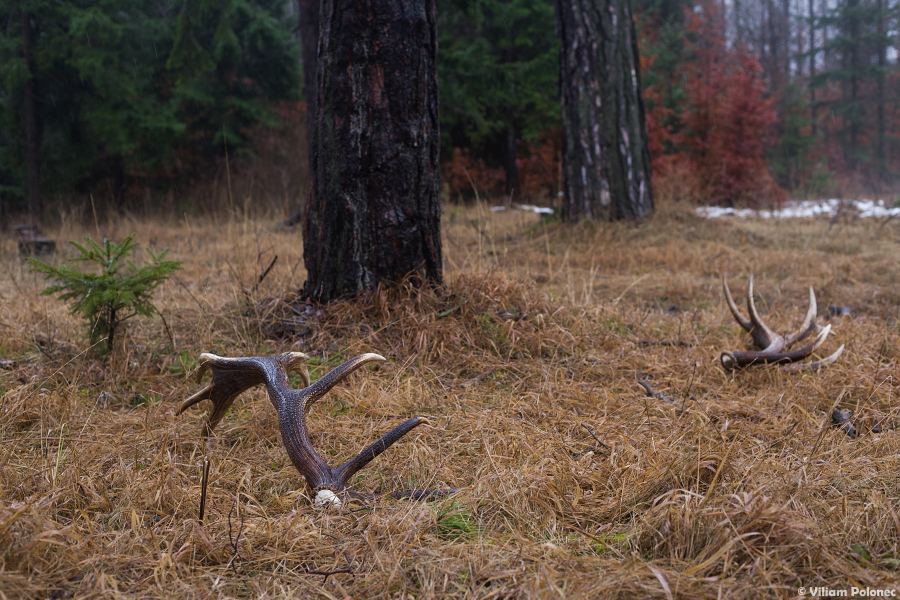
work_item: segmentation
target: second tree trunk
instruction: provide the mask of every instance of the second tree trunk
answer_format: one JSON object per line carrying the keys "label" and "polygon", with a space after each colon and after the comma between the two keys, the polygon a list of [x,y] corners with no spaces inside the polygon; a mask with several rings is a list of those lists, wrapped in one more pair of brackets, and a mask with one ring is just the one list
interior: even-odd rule
{"label": "second tree trunk", "polygon": [[316,131],[312,159],[314,186],[304,226],[304,256],[308,274],[304,292],[315,301],[327,301],[373,288],[382,282],[395,282],[409,275],[419,280],[441,281],[441,267],[437,105],[435,4],[433,0],[362,0],[350,3],[325,0],[320,4]]}
{"label": "second tree trunk", "polygon": [[629,0],[557,0],[557,15],[561,42],[560,77],[564,138],[564,195],[563,218],[570,221],[585,219],[635,219],[647,216],[653,212],[649,156],[644,111],[640,87],[639,60],[635,30]]}

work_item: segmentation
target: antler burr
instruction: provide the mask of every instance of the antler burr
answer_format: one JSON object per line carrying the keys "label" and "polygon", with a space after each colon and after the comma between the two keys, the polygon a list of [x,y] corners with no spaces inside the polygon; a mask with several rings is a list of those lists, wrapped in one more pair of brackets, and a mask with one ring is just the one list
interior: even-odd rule
{"label": "antler burr", "polygon": [[[723,352],[720,357],[721,364],[728,371],[756,364],[771,363],[781,364],[796,363],[809,356],[820,347],[831,332],[831,324],[821,328],[816,322],[817,310],[816,298],[813,288],[809,287],[809,306],[801,326],[793,332],[786,335],[780,335],[768,326],[759,315],[755,305],[753,290],[753,275],[748,279],[747,304],[749,319],[744,317],[736,306],[724,275],[722,281],[726,302],[732,314],[741,327],[751,335],[756,350]],[[794,370],[817,370],[836,361],[841,355],[844,349],[842,344],[834,353],[825,358],[808,363],[793,364],[786,368]],[[791,350],[793,345],[809,337],[815,331],[816,335],[812,342],[799,348]]]}
{"label": "antler burr", "polygon": [[[306,428],[306,415],[311,407],[339,382],[366,363],[386,360],[382,356],[372,353],[363,354],[349,360],[330,371],[311,385],[308,373],[303,362],[308,356],[298,351],[268,357],[251,357],[229,358],[207,353],[201,354],[199,377],[208,369],[212,371],[212,382],[183,402],[176,414],[180,414],[190,407],[206,399],[211,400],[213,405],[203,432],[204,438],[211,433],[238,395],[255,385],[264,384],[270,400],[278,413],[282,439],[288,455],[315,495],[315,506],[342,505],[337,494],[347,488],[347,482],[352,476],[411,430],[425,421],[420,417],[413,417],[398,425],[349,460],[336,467],[331,467],[312,445]],[[296,390],[290,387],[287,375],[288,368],[301,373],[305,387]]]}

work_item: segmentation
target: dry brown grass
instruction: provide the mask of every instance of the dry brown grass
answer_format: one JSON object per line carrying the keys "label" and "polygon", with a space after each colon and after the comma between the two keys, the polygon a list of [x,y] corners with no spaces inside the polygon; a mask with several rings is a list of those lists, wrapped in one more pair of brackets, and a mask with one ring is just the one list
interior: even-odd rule
{"label": "dry brown grass", "polygon": [[[42,282],[20,265],[11,239],[0,246],[0,357],[14,358],[18,366],[0,373],[0,597],[414,597],[721,598],[796,597],[798,586],[900,586],[900,349],[900,227],[893,223],[705,222],[673,207],[642,226],[540,224],[534,215],[449,206],[445,213],[447,287],[415,296],[396,290],[299,314],[280,299],[304,281],[299,234],[272,231],[273,221],[120,222],[103,229],[113,237],[133,232],[143,244],[170,248],[185,268],[160,290],[157,300],[174,334],[174,350],[158,319],[135,322],[109,366],[87,354],[81,327],[55,299],[38,297]],[[459,495],[432,503],[382,499],[330,513],[314,510],[280,442],[275,414],[260,389],[240,399],[218,429],[210,451],[212,470],[205,523],[196,521],[200,484],[202,409],[175,419],[176,404],[197,388],[188,373],[202,350],[234,355],[300,349],[318,356],[313,373],[357,352],[380,351],[391,362],[355,376],[314,409],[310,420],[317,446],[335,460],[350,455],[391,425],[417,413],[431,419],[357,475],[354,486],[363,491],[459,486]],[[763,367],[729,376],[717,365],[718,353],[749,342],[725,310],[717,278],[720,269],[732,272],[737,290],[754,270],[763,309],[779,327],[801,319],[806,285],[815,284],[821,306],[850,305],[853,315],[835,322],[837,341],[848,345],[841,362],[817,375]],[[828,424],[835,404],[852,409],[860,437],[853,439]],[[673,405],[644,395],[634,380],[646,372],[656,387],[677,399]],[[274,253],[279,262],[257,291],[244,294]],[[94,230],[65,226],[52,234],[75,240]]]}

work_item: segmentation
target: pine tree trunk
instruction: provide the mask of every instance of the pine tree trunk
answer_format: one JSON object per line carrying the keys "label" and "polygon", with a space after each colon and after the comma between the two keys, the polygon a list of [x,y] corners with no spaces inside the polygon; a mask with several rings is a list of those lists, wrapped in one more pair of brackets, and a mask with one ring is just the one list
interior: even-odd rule
{"label": "pine tree trunk", "polygon": [[862,68],[860,59],[861,29],[858,13],[859,0],[847,0],[845,16],[845,31],[849,42],[844,50],[843,63],[844,68],[848,74],[849,81],[845,83],[844,100],[849,106],[846,122],[846,135],[847,143],[843,150],[845,161],[850,171],[855,171],[858,164],[861,113],[859,84]]}
{"label": "pine tree trunk", "polygon": [[782,79],[785,85],[789,84],[791,80],[791,17],[790,4],[789,0],[782,0],[780,13],[782,44]]}
{"label": "pine tree trunk", "polygon": [[[819,14],[822,18],[819,28],[821,32],[821,42],[819,47],[821,48],[822,66],[821,72],[826,73],[833,67],[834,55],[830,38],[831,26],[828,17],[831,11],[829,3],[829,0],[819,0]],[[835,135],[834,128],[829,126],[827,118],[823,117],[823,122],[819,128],[819,133],[825,143],[833,143]],[[826,102],[824,99],[819,101],[825,107]],[[823,97],[827,98],[827,94],[823,93]],[[827,93],[827,87],[822,91]],[[826,108],[825,113],[831,112]],[[814,114],[814,118],[818,115]]]}
{"label": "pine tree trunk", "polygon": [[637,41],[629,0],[556,0],[558,27],[561,41],[560,76],[564,138],[564,193],[563,218],[569,221],[584,219],[635,219],[651,215],[653,208],[650,178],[650,164],[643,103],[641,96]]}
{"label": "pine tree trunk", "polygon": [[511,125],[507,127],[506,133],[504,157],[505,187],[507,197],[511,198],[518,194],[519,190],[519,175],[518,171],[516,141],[515,129]]}
{"label": "pine tree trunk", "polygon": [[876,161],[879,179],[882,184],[887,182],[888,176],[886,150],[886,130],[887,126],[885,117],[886,95],[885,84],[887,65],[887,48],[889,41],[886,32],[885,22],[887,18],[885,0],[878,0],[878,20],[877,24],[878,48],[877,52],[878,56],[877,91],[876,128]]}
{"label": "pine tree trunk", "polygon": [[24,86],[23,103],[23,113],[25,136],[25,161],[26,173],[25,186],[27,206],[31,218],[36,221],[42,212],[42,200],[40,186],[40,128],[38,120],[36,84],[36,70],[34,56],[34,35],[31,16],[28,12],[23,11],[21,17],[23,58],[27,69],[27,75]]}
{"label": "pine tree trunk", "polygon": [[313,153],[314,185],[304,229],[304,257],[308,273],[304,293],[318,302],[351,296],[385,282],[396,282],[411,274],[417,282],[442,280],[440,225],[436,59],[435,0],[360,0],[350,3],[323,0],[321,4],[317,78],[317,113]]}
{"label": "pine tree trunk", "polygon": [[817,115],[816,82],[814,81],[816,77],[816,67],[817,53],[815,41],[816,21],[814,0],[808,0],[809,24],[809,84],[810,106],[811,130],[813,138],[817,135]]}

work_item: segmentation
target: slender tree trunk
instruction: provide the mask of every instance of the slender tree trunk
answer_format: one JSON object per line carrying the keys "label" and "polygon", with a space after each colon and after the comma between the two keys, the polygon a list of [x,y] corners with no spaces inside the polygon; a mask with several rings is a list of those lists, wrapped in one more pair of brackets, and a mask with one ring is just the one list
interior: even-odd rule
{"label": "slender tree trunk", "polygon": [[[826,73],[833,67],[833,55],[830,38],[831,26],[827,18],[831,13],[831,8],[828,0],[819,0],[819,14],[822,18],[820,25],[821,37],[820,43],[822,63],[822,72]],[[819,128],[819,134],[823,140],[828,143],[832,143],[837,133],[836,129],[829,118],[831,111],[827,108],[830,103],[828,89],[823,87],[823,91],[820,102],[825,109],[822,113],[823,122]]]}
{"label": "slender tree trunk", "polygon": [[396,282],[411,274],[418,281],[441,281],[442,275],[440,228],[436,62],[437,41],[434,0],[358,0],[352,3],[323,0],[321,4],[317,78],[317,120],[313,154],[314,185],[304,229],[304,258],[308,273],[304,292],[313,300],[324,301],[354,295],[384,282]]}
{"label": "slender tree trunk", "polygon": [[781,7],[781,20],[782,52],[783,52],[782,61],[783,81],[785,85],[791,83],[791,64],[792,60],[791,43],[792,38],[791,33],[791,17],[790,4],[789,0],[782,0]]}
{"label": "slender tree trunk", "polygon": [[25,158],[26,176],[25,183],[27,207],[32,220],[37,220],[42,212],[42,199],[40,185],[40,155],[41,137],[37,106],[36,75],[36,69],[34,57],[34,33],[31,14],[24,10],[21,15],[22,39],[22,52],[27,71],[27,75],[24,86],[23,113],[25,136]]}
{"label": "slender tree trunk", "polygon": [[860,49],[861,42],[860,35],[860,21],[857,11],[859,4],[859,0],[847,0],[846,9],[847,27],[846,31],[849,41],[849,47],[845,50],[844,61],[844,66],[849,74],[849,80],[845,89],[845,103],[849,95],[849,109],[847,113],[846,129],[848,142],[844,149],[844,156],[848,167],[853,171],[858,165],[861,112],[859,88],[861,74]]}
{"label": "slender tree trunk", "polygon": [[650,178],[650,164],[643,103],[640,91],[639,63],[635,30],[629,0],[556,0],[558,27],[561,41],[560,77],[564,138],[564,194],[563,217],[570,222],[585,218],[634,219],[651,215],[653,208]]}
{"label": "slender tree trunk", "polygon": [[113,191],[113,197],[117,212],[120,216],[125,214],[128,182],[124,161],[120,156],[112,161],[113,175],[112,179]]}
{"label": "slender tree trunk", "polygon": [[[822,34],[823,70],[828,70],[831,65],[831,46],[829,38],[830,31],[830,27],[827,21],[821,26]],[[831,11],[828,0],[821,0],[820,5],[820,14],[827,17]]]}
{"label": "slender tree trunk", "polygon": [[765,63],[770,89],[775,94],[780,94],[783,90],[788,81],[790,59],[788,50],[789,28],[787,21],[789,12],[785,2],[782,2],[780,7],[772,0],[766,0],[765,7],[765,24],[768,53],[768,59]]}
{"label": "slender tree trunk", "polygon": [[808,86],[809,92],[811,131],[814,138],[817,134],[817,111],[816,84],[815,80],[816,76],[816,67],[817,53],[815,35],[816,27],[815,4],[815,0],[808,0],[809,26],[809,84]]}
{"label": "slender tree trunk", "polygon": [[887,64],[887,46],[889,41],[886,35],[885,22],[887,18],[885,0],[878,0],[878,20],[877,24],[878,46],[878,61],[879,69],[877,75],[876,144],[876,161],[880,183],[886,183],[888,177],[886,155],[886,130],[885,111],[886,99],[885,84]]}
{"label": "slender tree trunk", "polygon": [[789,30],[792,36],[792,42],[794,46],[792,52],[796,59],[796,65],[795,80],[804,80],[804,73],[809,64],[805,61],[806,51],[806,44],[808,39],[807,24],[806,19],[802,17],[802,0],[796,0],[798,12],[796,22],[796,31]]}
{"label": "slender tree trunk", "polygon": [[505,184],[507,197],[512,197],[519,192],[519,175],[517,165],[516,133],[513,126],[509,125],[506,131],[504,158]]}

